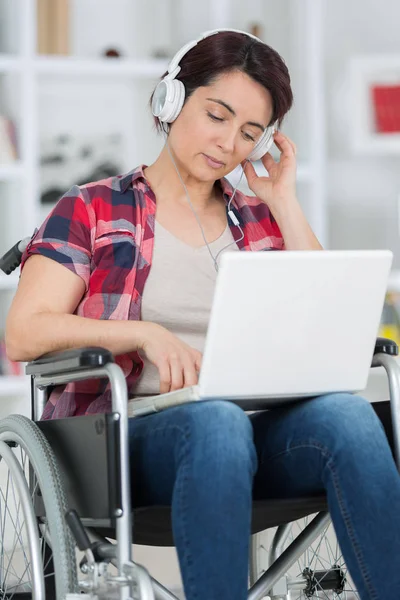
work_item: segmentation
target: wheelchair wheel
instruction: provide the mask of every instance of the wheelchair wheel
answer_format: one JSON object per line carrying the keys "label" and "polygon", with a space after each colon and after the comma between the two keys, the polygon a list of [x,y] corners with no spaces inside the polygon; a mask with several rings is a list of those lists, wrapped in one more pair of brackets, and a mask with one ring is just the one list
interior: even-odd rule
{"label": "wheelchair wheel", "polygon": [[[307,549],[287,571],[286,576],[288,595],[282,596],[282,600],[306,600],[310,599],[327,600],[359,600],[360,596],[357,591],[346,566],[331,522],[328,524]],[[257,579],[268,569],[269,551],[275,530],[269,530],[258,534],[257,533],[253,542],[255,546],[254,558],[255,562],[254,569]],[[316,515],[312,515],[288,524],[285,527],[282,539],[281,551],[285,550]]]}
{"label": "wheelchair wheel", "polygon": [[[0,600],[32,598],[36,600],[52,599],[57,600],[64,599],[68,593],[78,592],[74,541],[64,519],[67,508],[60,476],[52,451],[47,441],[35,423],[20,415],[13,415],[0,421],[0,534],[1,538],[0,563]],[[40,511],[35,511],[40,504]]]}

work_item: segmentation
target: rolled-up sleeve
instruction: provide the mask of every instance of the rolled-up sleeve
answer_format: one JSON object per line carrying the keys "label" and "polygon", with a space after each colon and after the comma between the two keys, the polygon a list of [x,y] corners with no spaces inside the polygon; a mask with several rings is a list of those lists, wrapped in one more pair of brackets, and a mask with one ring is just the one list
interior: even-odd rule
{"label": "rolled-up sleeve", "polygon": [[33,236],[22,256],[21,267],[21,272],[28,258],[33,255],[43,255],[63,265],[83,279],[87,290],[89,285],[91,256],[92,252],[91,245],[91,227],[88,208],[82,195],[81,189],[77,186],[73,186],[60,200]]}

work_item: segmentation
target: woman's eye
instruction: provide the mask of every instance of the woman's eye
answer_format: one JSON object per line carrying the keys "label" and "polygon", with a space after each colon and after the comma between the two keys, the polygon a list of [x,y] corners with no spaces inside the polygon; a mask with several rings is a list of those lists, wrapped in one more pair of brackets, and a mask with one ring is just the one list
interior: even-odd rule
{"label": "woman's eye", "polygon": [[251,134],[245,133],[243,134],[246,140],[254,142],[255,140],[255,138],[250,135]]}
{"label": "woman's eye", "polygon": [[212,120],[221,122],[225,119],[221,118],[220,118],[213,114],[209,112],[207,112],[208,115]]}
{"label": "woman's eye", "polygon": [[[212,113],[207,111],[207,114],[211,120],[219,122],[222,122],[226,119],[217,116]],[[248,141],[255,142],[255,138],[251,135],[249,133],[243,132],[243,137]]]}

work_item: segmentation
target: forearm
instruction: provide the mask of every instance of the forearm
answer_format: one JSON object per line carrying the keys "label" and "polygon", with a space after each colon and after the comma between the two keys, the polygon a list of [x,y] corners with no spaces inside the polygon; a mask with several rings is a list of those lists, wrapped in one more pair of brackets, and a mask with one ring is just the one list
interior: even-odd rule
{"label": "forearm", "polygon": [[16,361],[31,361],[49,352],[89,346],[103,347],[109,350],[115,355],[137,350],[140,344],[145,323],[140,321],[124,321],[91,319],[69,314],[39,313],[30,316],[26,323],[19,323],[18,331],[14,331],[10,328],[6,329],[6,347],[9,358]]}
{"label": "forearm", "polygon": [[280,203],[278,207],[271,211],[278,225],[284,240],[286,250],[324,250],[311,228],[297,199],[289,201]]}

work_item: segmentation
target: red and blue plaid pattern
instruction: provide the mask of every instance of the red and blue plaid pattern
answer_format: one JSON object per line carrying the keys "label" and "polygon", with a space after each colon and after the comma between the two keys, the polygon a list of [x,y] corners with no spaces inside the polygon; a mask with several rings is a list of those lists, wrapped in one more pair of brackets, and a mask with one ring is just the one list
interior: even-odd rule
{"label": "red and blue plaid pattern", "polygon": [[[22,258],[21,270],[29,256],[41,254],[59,262],[82,278],[86,287],[85,293],[75,312],[79,316],[97,319],[141,320],[141,301],[145,283],[151,266],[154,237],[154,225],[156,208],[155,197],[142,171],[146,168],[144,164],[125,175],[110,178],[78,187],[74,186],[62,197],[33,237]],[[45,408],[42,419],[59,418],[92,413],[107,412],[111,410],[110,386],[106,381],[89,380],[70,384],[53,389]],[[237,243],[240,250],[249,251],[272,249],[280,250],[284,248],[282,235],[267,206],[255,197],[248,197],[237,191],[231,205],[244,233],[244,239]],[[115,357],[116,362],[121,366],[127,380],[128,390],[131,395],[143,367],[143,362],[137,351]],[[220,184],[227,205],[234,191],[226,179],[221,179]],[[239,238],[237,228],[230,222],[233,238]]]}

